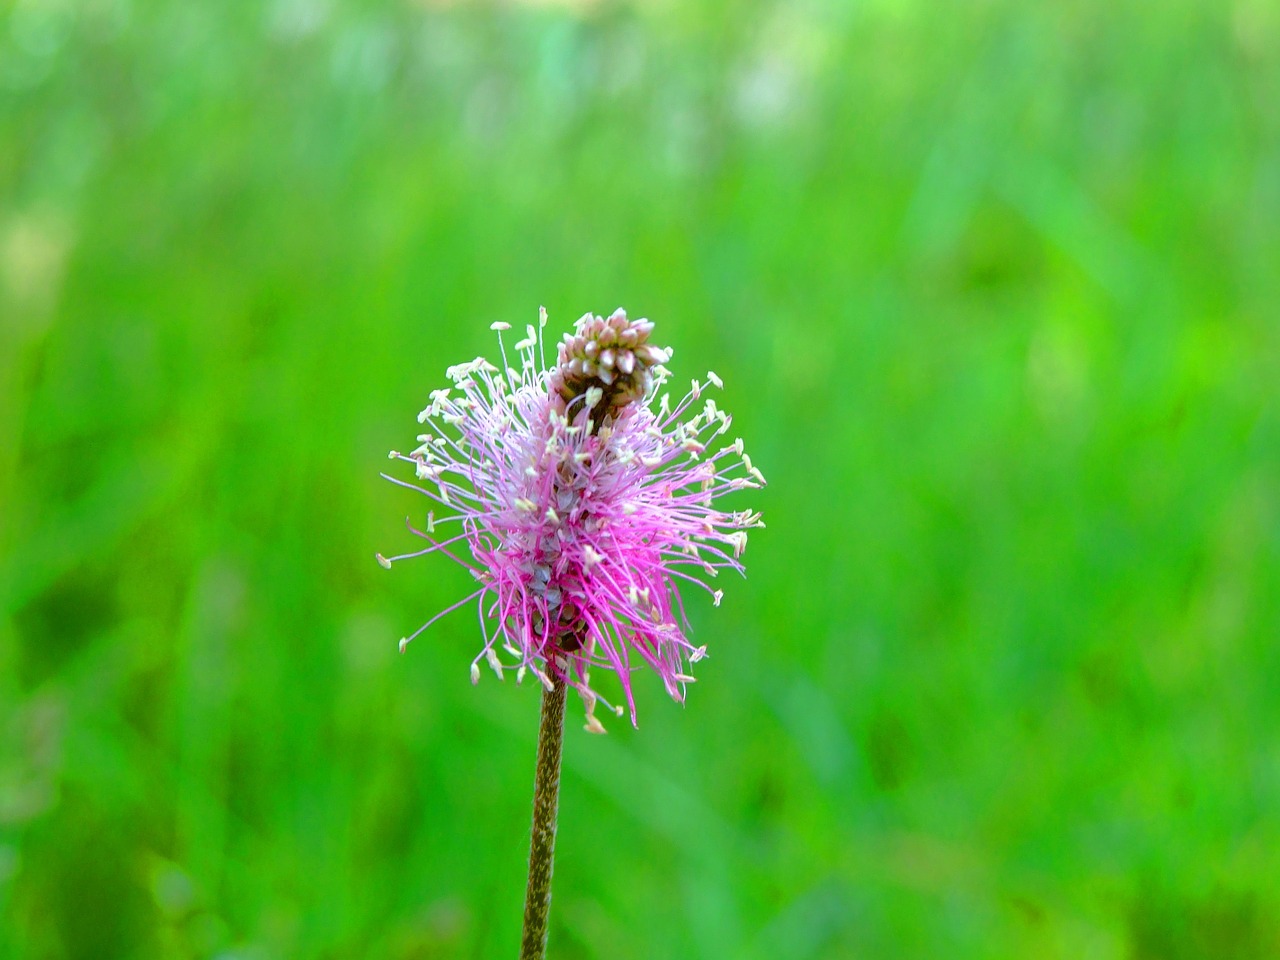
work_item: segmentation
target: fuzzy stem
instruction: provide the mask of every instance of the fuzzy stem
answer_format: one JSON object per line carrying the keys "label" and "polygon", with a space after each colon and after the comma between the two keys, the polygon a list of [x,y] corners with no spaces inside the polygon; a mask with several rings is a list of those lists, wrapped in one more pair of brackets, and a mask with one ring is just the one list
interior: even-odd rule
{"label": "fuzzy stem", "polygon": [[567,684],[548,670],[553,682],[551,690],[543,689],[533,808],[532,834],[520,960],[545,960],[556,829]]}

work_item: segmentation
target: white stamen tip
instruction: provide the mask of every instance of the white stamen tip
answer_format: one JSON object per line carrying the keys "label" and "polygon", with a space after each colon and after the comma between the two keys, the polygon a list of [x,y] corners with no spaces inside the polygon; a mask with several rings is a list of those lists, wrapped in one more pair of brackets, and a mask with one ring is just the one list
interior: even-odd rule
{"label": "white stamen tip", "polygon": [[707,379],[718,388],[723,388],[723,380],[713,371],[707,371]]}
{"label": "white stamen tip", "polygon": [[380,553],[376,553],[376,558],[379,565],[385,569],[391,569],[392,565],[390,560]]}
{"label": "white stamen tip", "polygon": [[506,331],[511,329],[511,324],[501,321],[496,321],[490,324],[490,330],[499,332]]}
{"label": "white stamen tip", "polygon": [[589,715],[583,729],[588,733],[597,734],[606,734],[607,731],[597,718],[593,715]]}
{"label": "white stamen tip", "polygon": [[402,654],[404,653],[409,643],[408,638],[400,638],[398,645],[399,652]]}
{"label": "white stamen tip", "polygon": [[723,591],[718,590],[713,593],[713,606],[719,607],[723,598]]}
{"label": "white stamen tip", "polygon": [[472,684],[475,685],[479,682],[481,672],[478,663],[472,662],[470,669],[470,676]]}
{"label": "white stamen tip", "polygon": [[486,658],[491,668],[500,680],[504,679],[503,666],[497,655],[496,651],[491,648],[486,651]]}

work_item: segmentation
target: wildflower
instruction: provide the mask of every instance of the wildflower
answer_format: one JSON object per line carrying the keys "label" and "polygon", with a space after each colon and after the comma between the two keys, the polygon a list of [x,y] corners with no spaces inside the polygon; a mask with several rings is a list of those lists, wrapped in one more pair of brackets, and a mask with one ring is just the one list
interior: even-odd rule
{"label": "wildflower", "polygon": [[441,616],[475,601],[484,643],[471,668],[475,682],[483,660],[500,677],[515,668],[518,681],[530,673],[550,690],[554,676],[578,690],[587,707],[587,730],[603,730],[593,711],[597,700],[619,715],[590,684],[592,668],[615,671],[635,724],[631,671],[644,662],[658,674],[672,697],[680,701],[706,648],[692,646],[679,587],[690,583],[707,590],[718,606],[722,594],[704,583],[725,568],[739,572],[748,529],[763,526],[758,512],[719,510],[716,500],[729,491],[761,487],[765,478],[747,459],[740,440],[722,442],[732,422],[696,380],[682,399],[673,403],[666,391],[670,351],[651,344],[652,322],[629,319],[621,308],[607,318],[585,314],[562,340],[554,366],[545,364],[546,312],[514,347],[520,367],[509,366],[502,334],[510,325],[498,322],[502,367],[481,358],[447,369],[453,387],[434,391],[418,419],[428,428],[413,451],[389,455],[412,466],[416,482],[386,477],[435,501],[424,527],[409,530],[429,543],[423,550],[377,561],[388,568],[393,562],[438,551],[471,571],[478,588],[401,641],[401,649]]}

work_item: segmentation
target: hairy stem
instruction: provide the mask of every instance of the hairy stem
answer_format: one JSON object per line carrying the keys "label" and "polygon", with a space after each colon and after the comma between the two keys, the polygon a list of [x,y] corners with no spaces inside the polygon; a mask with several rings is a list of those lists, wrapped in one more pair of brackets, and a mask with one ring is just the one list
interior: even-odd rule
{"label": "hairy stem", "polygon": [[544,960],[546,952],[556,829],[567,684],[549,671],[553,684],[551,690],[543,689],[533,807],[532,835],[520,960]]}

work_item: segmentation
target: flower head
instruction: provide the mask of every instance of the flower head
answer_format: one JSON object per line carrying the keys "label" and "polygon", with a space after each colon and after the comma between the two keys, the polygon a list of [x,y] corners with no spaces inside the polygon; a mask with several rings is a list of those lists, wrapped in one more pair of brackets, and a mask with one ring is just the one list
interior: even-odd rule
{"label": "flower head", "polygon": [[[548,687],[554,675],[578,690],[587,705],[587,730],[603,730],[593,711],[600,694],[589,683],[592,668],[615,671],[635,723],[631,672],[643,662],[657,672],[671,696],[681,701],[694,664],[706,654],[690,642],[679,586],[690,583],[709,591],[718,605],[722,594],[705,583],[725,568],[740,572],[748,529],[763,526],[758,513],[721,511],[715,501],[729,491],[761,487],[765,481],[737,440],[711,449],[732,423],[697,380],[674,406],[667,392],[669,351],[649,343],[653,323],[629,320],[621,308],[607,318],[586,314],[559,346],[557,362],[548,369],[543,360],[546,313],[515,346],[521,366],[510,367],[502,344],[502,369],[481,358],[448,369],[454,387],[436,390],[418,420],[429,428],[412,452],[389,455],[413,466],[417,483],[386,477],[435,501],[423,529],[409,528],[430,545],[419,551],[378,561],[386,567],[399,560],[439,551],[470,570],[478,588],[401,641],[401,649],[442,615],[476,601],[485,645],[471,665],[473,683],[484,658],[500,678],[506,669],[532,673]],[[465,543],[470,559],[454,550]]]}

